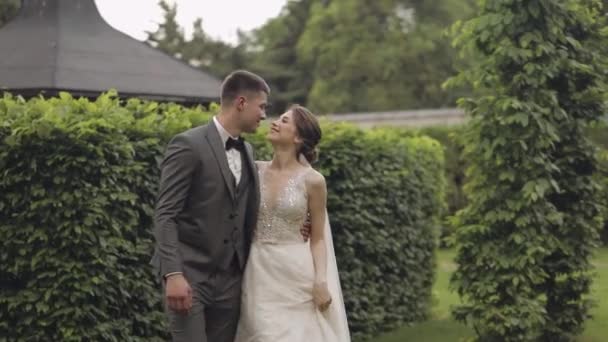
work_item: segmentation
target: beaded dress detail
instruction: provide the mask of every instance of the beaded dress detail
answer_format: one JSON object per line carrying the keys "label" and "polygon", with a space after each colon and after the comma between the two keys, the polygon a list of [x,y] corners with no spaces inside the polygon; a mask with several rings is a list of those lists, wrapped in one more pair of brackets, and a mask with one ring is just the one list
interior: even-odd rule
{"label": "beaded dress detail", "polygon": [[300,172],[287,180],[285,187],[277,192],[276,198],[272,198],[265,180],[265,172],[267,165],[260,166],[259,172],[261,183],[260,189],[261,195],[261,200],[257,226],[254,236],[254,240],[263,243],[301,243],[303,240],[300,230],[306,218],[308,201],[304,180],[304,176],[305,172]]}

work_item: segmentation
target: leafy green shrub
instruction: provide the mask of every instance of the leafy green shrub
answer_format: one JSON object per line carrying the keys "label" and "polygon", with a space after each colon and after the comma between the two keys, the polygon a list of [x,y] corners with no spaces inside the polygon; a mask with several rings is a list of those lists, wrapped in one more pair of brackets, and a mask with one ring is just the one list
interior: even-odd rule
{"label": "leafy green shrub", "polygon": [[600,167],[598,173],[598,180],[601,186],[603,191],[602,193],[603,195],[600,203],[603,207],[602,216],[603,223],[603,227],[600,233],[601,240],[604,245],[608,245],[608,149],[604,149],[600,151]]}
{"label": "leafy green shrub", "polygon": [[[445,175],[447,182],[447,191],[446,198],[448,211],[443,216],[441,227],[441,238],[440,242],[441,246],[449,246],[451,237],[454,229],[450,219],[459,210],[465,207],[467,203],[467,199],[463,189],[465,179],[465,170],[468,163],[463,153],[464,143],[462,139],[465,127],[463,126],[430,126],[415,130],[407,130],[403,131],[403,135],[408,136],[414,136],[418,134],[426,135],[440,142],[443,148],[445,155]],[[600,163],[596,175],[597,180],[600,184],[604,184],[603,190],[604,200],[602,203],[608,204],[608,124],[602,122],[588,128],[585,133],[600,150]],[[608,219],[605,219],[602,231],[602,240],[604,244],[608,244]],[[602,216],[608,218],[608,211],[604,211],[607,213]]]}
{"label": "leafy green shrub", "polygon": [[336,248],[344,286],[345,302],[350,313],[350,323],[356,337],[376,335],[380,332],[391,330],[405,322],[413,322],[425,319],[429,313],[435,262],[434,253],[436,236],[434,232],[443,206],[444,187],[442,150],[437,142],[425,137],[399,138],[387,130],[376,130],[364,134],[356,129],[336,126],[325,135],[319,167],[327,179],[330,195],[328,207],[337,242]]}
{"label": "leafy green shrub", "polygon": [[588,130],[588,133],[591,139],[599,149],[599,165],[596,174],[596,178],[602,187],[602,192],[601,203],[603,207],[602,215],[603,223],[603,227],[600,234],[601,240],[604,245],[608,245],[608,123],[602,122],[595,125]]}
{"label": "leafy green shrub", "polygon": [[441,223],[440,240],[440,246],[445,247],[450,245],[449,239],[454,229],[451,218],[456,212],[465,207],[467,203],[467,199],[463,189],[465,181],[465,171],[467,164],[463,154],[463,148],[462,135],[464,131],[464,126],[430,126],[419,129],[419,132],[432,138],[440,142],[444,151],[445,161],[445,177],[447,181],[447,191],[446,195],[447,207],[447,211],[444,215]]}
{"label": "leafy green shrub", "polygon": [[[0,241],[0,335],[9,340],[47,341],[159,341],[167,338],[159,286],[148,263],[153,250],[152,215],[159,174],[158,165],[167,141],[176,133],[210,120],[210,113],[200,108],[190,109],[175,105],[136,100],[120,103],[114,93],[104,94],[94,101],[75,99],[64,93],[58,98],[25,100],[7,95],[0,99],[0,171]],[[351,126],[323,123],[324,136],[318,168],[326,176],[329,189],[328,204],[351,329],[356,340],[363,340],[401,324],[424,319],[429,311],[433,275],[435,238],[433,230],[443,206],[444,189],[442,152],[439,143],[425,136],[402,137],[390,130],[361,131]],[[264,137],[266,129],[246,138],[257,147],[258,159],[269,159],[271,150]]]}
{"label": "leafy green shrub", "polygon": [[151,217],[159,173],[156,164],[167,137],[208,117],[201,109],[188,110],[175,105],[160,105],[132,100],[122,107],[111,94],[101,96],[94,102],[73,99],[66,93],[61,98],[23,100],[6,95],[0,101],[0,171],[0,239],[3,243],[0,253],[0,335],[12,341],[140,341],[165,340],[164,315],[159,301],[160,291],[148,264],[152,252]]}
{"label": "leafy green shrub", "polygon": [[456,319],[474,326],[478,341],[572,341],[582,330],[590,314],[591,257],[597,244],[600,212],[599,189],[592,176],[597,166],[595,151],[584,130],[606,113],[606,67],[605,18],[599,1],[505,0],[481,0],[479,15],[461,26],[457,41],[475,63],[455,80],[475,87],[475,97],[461,100],[461,104],[471,116],[465,135],[465,155],[469,162],[466,190],[471,195],[469,204],[458,216],[458,228],[456,232],[458,268],[451,282],[464,301],[453,312]]}
{"label": "leafy green shrub", "polygon": [[[409,132],[410,136],[417,133],[429,136],[440,142],[444,150],[445,156],[445,175],[447,182],[447,192],[446,196],[447,204],[447,210],[442,221],[441,230],[441,246],[447,246],[454,229],[450,219],[459,210],[465,207],[467,203],[467,199],[463,189],[465,181],[465,171],[468,163],[463,154],[464,143],[462,139],[465,127],[463,126],[428,126],[415,131]],[[603,122],[586,129],[586,134],[600,150],[600,165],[596,173],[597,179],[601,184],[605,184],[603,193],[605,198],[604,203],[608,203],[608,124]],[[604,244],[608,244],[608,219],[606,219],[602,231],[602,240]],[[604,216],[608,218],[608,210]]]}

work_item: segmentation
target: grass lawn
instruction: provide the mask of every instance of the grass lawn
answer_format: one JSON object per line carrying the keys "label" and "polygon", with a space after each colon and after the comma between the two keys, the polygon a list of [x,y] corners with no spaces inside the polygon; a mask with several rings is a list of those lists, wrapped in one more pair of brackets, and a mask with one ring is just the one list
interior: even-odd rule
{"label": "grass lawn", "polygon": [[[455,265],[452,261],[456,252],[450,250],[440,250],[438,254],[438,270],[436,282],[434,286],[434,292],[437,301],[434,306],[432,319],[426,322],[402,328],[374,339],[375,342],[457,342],[473,336],[472,330],[454,321],[450,316],[449,310],[450,306],[459,303],[458,295],[448,291],[448,285],[450,274],[455,270]],[[608,340],[608,247],[599,250],[594,261],[598,275],[595,280],[593,296],[597,302],[597,306],[593,311],[594,319],[588,322],[586,329],[578,341],[583,342],[600,342]]]}

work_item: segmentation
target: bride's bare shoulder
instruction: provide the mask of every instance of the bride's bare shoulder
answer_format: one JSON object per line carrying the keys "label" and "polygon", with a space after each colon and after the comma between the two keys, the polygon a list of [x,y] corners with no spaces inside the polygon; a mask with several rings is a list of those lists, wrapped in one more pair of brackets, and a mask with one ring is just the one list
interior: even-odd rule
{"label": "bride's bare shoulder", "polygon": [[266,166],[269,162],[269,161],[260,160],[256,160],[255,163],[258,168]]}
{"label": "bride's bare shoulder", "polygon": [[312,188],[320,188],[318,187],[325,188],[326,186],[325,177],[319,172],[311,167],[309,167],[305,174],[305,178],[306,184]]}

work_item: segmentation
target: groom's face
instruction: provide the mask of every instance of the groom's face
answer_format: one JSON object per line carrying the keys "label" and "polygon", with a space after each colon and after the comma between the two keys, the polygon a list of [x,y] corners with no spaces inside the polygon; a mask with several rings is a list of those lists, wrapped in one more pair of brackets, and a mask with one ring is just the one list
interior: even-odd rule
{"label": "groom's face", "polygon": [[258,92],[248,92],[239,97],[238,102],[238,107],[240,116],[241,130],[247,133],[252,133],[256,131],[260,124],[260,122],[266,118],[266,110],[268,102],[266,93],[262,91]]}

